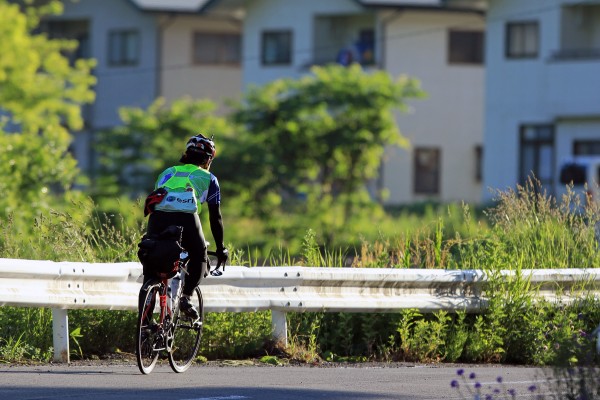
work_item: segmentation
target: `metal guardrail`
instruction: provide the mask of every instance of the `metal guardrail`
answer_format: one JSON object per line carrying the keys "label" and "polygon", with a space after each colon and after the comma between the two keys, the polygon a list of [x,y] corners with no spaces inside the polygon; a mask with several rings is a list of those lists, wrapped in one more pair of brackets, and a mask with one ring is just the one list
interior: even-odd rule
{"label": "metal guardrail", "polygon": [[[206,312],[245,312],[271,310],[273,335],[278,340],[287,343],[286,312],[318,311],[335,312],[396,312],[403,309],[417,309],[423,312],[434,312],[440,310],[478,312],[486,307],[486,299],[481,296],[486,277],[482,271],[470,270],[343,268],[279,267],[249,267],[229,266],[223,276],[205,278],[201,284]],[[137,309],[137,296],[142,280],[142,269],[140,263],[87,263],[0,259],[0,306],[52,307],[53,319],[54,361],[69,362],[69,334],[67,309],[108,309],[133,311]],[[600,269],[523,270],[523,274],[538,291],[537,296],[550,300],[571,301],[581,295],[575,289],[585,281],[588,294],[600,295]],[[512,275],[513,271],[501,271],[505,275]]]}

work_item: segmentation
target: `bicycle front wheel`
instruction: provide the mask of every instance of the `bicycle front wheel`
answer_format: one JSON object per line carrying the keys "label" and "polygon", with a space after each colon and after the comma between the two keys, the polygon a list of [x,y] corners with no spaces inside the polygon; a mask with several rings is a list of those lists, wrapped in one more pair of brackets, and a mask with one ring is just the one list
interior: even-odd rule
{"label": "bicycle front wheel", "polygon": [[178,305],[175,306],[173,331],[171,350],[168,357],[171,368],[176,372],[183,372],[188,369],[195,359],[200,346],[200,342],[202,334],[204,312],[202,295],[200,290],[197,286],[189,299],[199,312],[199,319],[194,321],[187,317],[181,312]]}
{"label": "bicycle front wheel", "polygon": [[155,306],[159,297],[160,289],[160,284],[149,282],[140,289],[140,300],[142,301],[138,317],[136,343],[136,355],[138,367],[143,374],[148,374],[153,370],[158,358],[161,345],[161,336],[156,322],[160,317],[159,313],[155,312]]}

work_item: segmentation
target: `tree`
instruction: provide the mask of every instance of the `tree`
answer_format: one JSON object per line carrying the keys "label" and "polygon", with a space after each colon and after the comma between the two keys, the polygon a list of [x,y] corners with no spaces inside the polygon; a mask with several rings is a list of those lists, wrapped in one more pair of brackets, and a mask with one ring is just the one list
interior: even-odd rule
{"label": "tree", "polygon": [[[403,76],[395,80],[386,72],[365,73],[357,63],[348,67],[333,65],[313,68],[310,75],[297,80],[283,79],[249,90],[235,112],[233,119],[247,130],[239,154],[227,154],[238,159],[237,170],[241,172],[241,185],[253,185],[252,198],[256,208],[270,214],[274,205],[283,204],[288,208],[321,214],[331,212],[338,205],[344,206],[337,226],[342,226],[355,211],[370,201],[366,188],[368,181],[376,177],[386,146],[408,144],[397,129],[394,110],[407,110],[407,100],[424,97],[418,81]],[[230,178],[235,181],[233,173]]]}
{"label": "tree", "polygon": [[[153,188],[155,179],[163,169],[179,160],[189,138],[199,133],[209,136],[215,134],[217,142],[232,131],[225,118],[213,115],[216,108],[215,104],[208,100],[193,100],[189,98],[182,98],[167,104],[164,98],[159,98],[146,109],[131,107],[124,107],[119,110],[120,116],[124,124],[103,132],[99,136],[98,148],[100,152],[101,171],[95,195],[99,198],[113,197],[121,194],[131,198],[147,193]],[[217,152],[221,153],[218,145]]]}
{"label": "tree", "polygon": [[366,183],[377,175],[385,146],[406,144],[396,125],[394,111],[407,109],[406,100],[423,97],[418,81],[404,77],[394,80],[385,72],[365,73],[357,64],[348,68],[337,66],[314,68],[311,75],[297,80],[286,79],[250,89],[239,104],[233,104],[229,119],[215,115],[216,105],[208,100],[178,99],[169,104],[160,98],[146,109],[122,108],[120,112],[123,125],[104,132],[100,137],[102,173],[96,194],[98,199],[126,195],[131,198],[148,193],[160,171],[178,160],[187,139],[196,133],[215,134],[217,157],[211,168],[219,178],[226,208],[225,215],[232,220],[240,216],[264,219],[267,234],[280,234],[282,224],[288,224],[286,228],[301,233],[305,229],[286,216],[294,213],[321,224],[322,231],[333,234],[358,210],[371,213],[376,205],[366,192]]}
{"label": "tree", "polygon": [[29,216],[47,208],[61,199],[74,183],[79,172],[75,161],[68,151],[71,140],[69,131],[83,128],[80,105],[94,101],[94,93],[91,88],[96,81],[91,72],[94,62],[90,60],[79,60],[72,66],[63,53],[74,50],[78,44],[73,41],[48,39],[45,35],[34,33],[42,16],[62,13],[62,4],[57,1],[47,1],[44,6],[34,7],[32,1],[26,1],[24,7],[0,0],[0,150],[0,216]]}

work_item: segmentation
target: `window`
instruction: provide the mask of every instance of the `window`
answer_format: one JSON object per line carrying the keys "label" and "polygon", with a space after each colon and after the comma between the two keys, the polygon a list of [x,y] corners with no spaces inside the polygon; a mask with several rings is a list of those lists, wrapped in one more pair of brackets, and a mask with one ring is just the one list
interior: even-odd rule
{"label": "window", "polygon": [[480,145],[476,145],[474,151],[475,149],[475,181],[478,183],[482,182],[482,178],[483,174],[482,171],[483,167],[483,147]]}
{"label": "window", "polygon": [[573,144],[573,155],[577,156],[590,155],[600,155],[600,140],[576,140]]}
{"label": "window", "polygon": [[509,58],[535,58],[538,56],[539,46],[539,26],[538,22],[534,21],[532,22],[518,22],[508,23],[506,27],[506,56]]}
{"label": "window", "polygon": [[241,36],[237,34],[195,32],[193,39],[193,62],[199,64],[240,64],[241,58]]}
{"label": "window", "polygon": [[452,30],[449,33],[448,64],[483,64],[484,58],[484,33],[480,31]]}
{"label": "window", "polygon": [[54,21],[44,21],[40,23],[40,27],[41,31],[46,32],[51,39],[72,39],[78,42],[77,48],[73,50],[61,50],[62,54],[69,59],[70,65],[74,65],[76,60],[81,59],[90,58],[91,56],[89,33],[89,24],[87,20],[71,20],[67,21],[63,20],[58,20]]}
{"label": "window", "polygon": [[292,61],[292,31],[268,31],[262,33],[262,61],[263,65],[289,65]]}
{"label": "window", "polygon": [[436,148],[416,148],[414,155],[414,190],[415,194],[427,194],[432,195],[439,194],[439,183],[441,163],[440,160],[440,150]]}
{"label": "window", "polygon": [[554,127],[551,125],[526,125],[521,127],[520,132],[520,182],[523,186],[532,174],[543,185],[551,188],[553,180],[554,136]]}
{"label": "window", "polygon": [[113,31],[109,33],[109,65],[116,66],[125,66],[136,65],[139,61],[139,51],[140,41],[138,31],[126,30],[121,31]]}

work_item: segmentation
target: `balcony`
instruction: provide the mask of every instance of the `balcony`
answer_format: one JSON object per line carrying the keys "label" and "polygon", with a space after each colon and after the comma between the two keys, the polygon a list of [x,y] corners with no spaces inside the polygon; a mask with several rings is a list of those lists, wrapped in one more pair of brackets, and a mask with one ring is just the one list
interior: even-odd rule
{"label": "balcony", "polygon": [[560,32],[560,49],[552,53],[551,58],[552,61],[576,61],[595,60],[600,59],[600,4],[580,4],[574,5],[567,5],[563,7],[561,11]]}
{"label": "balcony", "polygon": [[338,63],[344,65],[349,65],[357,62],[364,66],[375,66],[375,16],[370,13],[329,16],[316,16],[313,21],[314,36],[313,53],[311,65],[322,65],[330,63]]}

